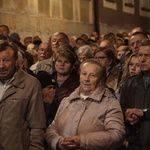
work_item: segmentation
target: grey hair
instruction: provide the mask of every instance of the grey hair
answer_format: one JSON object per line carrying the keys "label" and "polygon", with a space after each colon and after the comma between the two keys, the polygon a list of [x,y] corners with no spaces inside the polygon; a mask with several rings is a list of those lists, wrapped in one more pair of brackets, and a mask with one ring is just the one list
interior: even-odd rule
{"label": "grey hair", "polygon": [[86,57],[91,58],[93,58],[92,50],[90,46],[86,45],[84,45],[80,47],[76,50],[77,57],[78,56],[84,52],[85,52]]}

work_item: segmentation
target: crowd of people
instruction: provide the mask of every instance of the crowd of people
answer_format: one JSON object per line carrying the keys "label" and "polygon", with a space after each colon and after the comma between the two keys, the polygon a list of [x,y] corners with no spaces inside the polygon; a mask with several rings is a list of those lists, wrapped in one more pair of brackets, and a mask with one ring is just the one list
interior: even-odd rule
{"label": "crowd of people", "polygon": [[150,34],[140,27],[136,27],[127,33],[113,33],[99,34],[94,30],[90,35],[83,33],[78,37],[74,36],[69,37],[65,32],[57,32],[51,35],[47,42],[43,42],[39,36],[31,37],[29,36],[24,39],[22,44],[19,33],[11,33],[7,25],[0,25],[0,149],[5,150],[134,150],[150,150],[150,130],[148,129],[150,125]]}

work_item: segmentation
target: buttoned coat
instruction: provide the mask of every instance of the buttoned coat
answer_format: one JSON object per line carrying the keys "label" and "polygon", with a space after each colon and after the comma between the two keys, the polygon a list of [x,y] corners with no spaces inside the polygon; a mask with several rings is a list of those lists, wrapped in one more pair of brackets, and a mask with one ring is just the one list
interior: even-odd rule
{"label": "buttoned coat", "polygon": [[89,97],[84,100],[80,98],[80,87],[75,90],[69,97],[63,99],[61,103],[55,118],[54,120],[47,130],[46,135],[47,142],[50,144],[53,150],[56,150],[56,146],[60,138],[68,136],[79,135],[80,137],[80,149],[85,150],[114,150],[121,145],[124,138],[125,131],[123,117],[121,109],[119,102],[109,90],[103,86],[101,86],[94,91]]}
{"label": "buttoned coat", "polygon": [[21,70],[19,70],[16,74],[10,86],[5,92],[3,96],[0,101],[0,150],[43,150],[44,148],[43,144],[44,134],[44,130],[46,127],[45,114],[42,99],[41,88],[39,83],[36,78],[35,78]]}

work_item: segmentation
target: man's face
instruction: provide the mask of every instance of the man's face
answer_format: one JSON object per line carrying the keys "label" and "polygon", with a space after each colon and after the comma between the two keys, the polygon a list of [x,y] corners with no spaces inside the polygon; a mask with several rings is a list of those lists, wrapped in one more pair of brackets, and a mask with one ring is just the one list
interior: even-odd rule
{"label": "man's face", "polygon": [[7,28],[2,26],[1,28],[0,26],[0,34],[6,37],[10,36],[9,35],[9,32]]}
{"label": "man's face", "polygon": [[107,68],[107,66],[108,68],[111,63],[113,61],[111,60],[107,57],[103,51],[100,51],[95,54],[95,59],[97,59],[101,65]]}
{"label": "man's face", "polygon": [[78,48],[82,46],[86,44],[85,43],[83,40],[77,40],[76,45],[77,49]]}
{"label": "man's face", "polygon": [[52,51],[53,51],[57,50],[59,46],[66,43],[64,38],[63,35],[54,35],[51,40]]}
{"label": "man's face", "polygon": [[138,52],[141,41],[145,38],[144,37],[142,34],[136,34],[138,35],[133,35],[130,39],[130,45],[133,53],[134,52]]}
{"label": "man's face", "polygon": [[27,47],[31,42],[32,44],[32,38],[28,38],[24,41],[24,45]]}
{"label": "man's face", "polygon": [[145,72],[149,72],[150,70],[150,45],[146,46],[141,46],[139,49],[139,58],[140,62],[139,63],[141,70],[141,71]]}
{"label": "man's face", "polygon": [[38,53],[38,60],[41,61],[45,59],[47,59],[51,57],[52,55],[52,51],[49,44],[47,43],[43,43],[39,46]]}
{"label": "man's face", "polygon": [[14,58],[14,54],[13,50],[9,47],[5,50],[0,52],[0,79],[4,82],[12,77],[15,71],[16,61]]}

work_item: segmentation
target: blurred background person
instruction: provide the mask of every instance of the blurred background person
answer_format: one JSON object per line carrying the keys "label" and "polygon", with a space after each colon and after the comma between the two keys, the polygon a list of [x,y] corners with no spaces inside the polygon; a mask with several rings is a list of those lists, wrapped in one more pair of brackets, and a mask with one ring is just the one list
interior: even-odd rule
{"label": "blurred background person", "polygon": [[89,35],[87,33],[82,33],[84,34],[81,34],[80,38],[81,36],[82,40],[83,38],[86,43],[89,39]]}
{"label": "blurred background person", "polygon": [[35,77],[36,76],[32,70],[30,70],[30,66],[32,65],[34,61],[33,57],[30,53],[26,52],[22,51],[24,50],[19,49],[18,54],[18,58],[17,63],[18,67],[26,72],[31,75]]}
{"label": "blurred background person", "polygon": [[99,45],[96,43],[92,43],[88,45],[91,47],[93,56],[94,56],[96,51],[99,49]]}
{"label": "blurred background person", "polygon": [[107,80],[106,85],[110,88],[111,88],[115,91],[119,82],[120,78],[121,70],[120,71],[119,67],[116,66],[115,56],[113,51],[112,50],[112,49],[105,47],[106,48],[101,48],[97,51],[95,52],[95,56],[94,56],[97,61],[99,61],[100,64],[106,68],[107,76]]}
{"label": "blurred background person", "polygon": [[35,45],[32,43],[30,43],[27,47],[26,53],[27,52],[28,52],[33,56],[34,60],[33,64],[37,62],[38,60],[38,55]]}
{"label": "blurred background person", "polygon": [[25,47],[26,45],[26,48],[29,44],[33,43],[33,38],[30,36],[28,36],[24,38],[23,43]]}
{"label": "blurred background person", "polygon": [[76,49],[77,49],[82,46],[86,44],[86,42],[83,38],[79,37],[78,37],[75,42],[76,42]]}
{"label": "blurred background person", "polygon": [[129,51],[130,49],[130,47],[128,46],[119,46],[117,49],[117,59],[121,60],[122,56],[126,54],[125,53]]}
{"label": "blurred background person", "polygon": [[91,58],[93,58],[92,50],[90,46],[86,45],[79,47],[76,51],[76,53],[79,64],[81,63],[85,60]]}
{"label": "blurred background person", "polygon": [[6,25],[0,25],[0,34],[6,37],[9,42],[10,40],[9,36],[10,32],[9,27]]}
{"label": "blurred background person", "polygon": [[26,48],[28,48],[21,43],[21,39],[19,34],[14,32],[15,33],[11,33],[10,36],[10,41],[15,42],[13,43],[17,44],[18,47],[25,51],[26,51]]}
{"label": "blurred background person", "polygon": [[53,53],[53,52],[49,43],[47,42],[42,42],[39,46],[37,53],[38,57],[37,61],[29,68],[35,73],[36,73],[36,70],[39,63],[40,62],[51,57]]}

